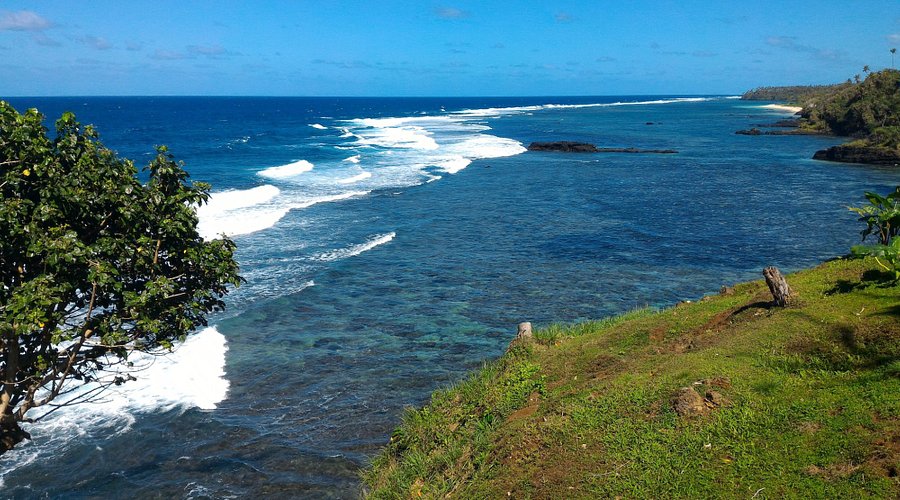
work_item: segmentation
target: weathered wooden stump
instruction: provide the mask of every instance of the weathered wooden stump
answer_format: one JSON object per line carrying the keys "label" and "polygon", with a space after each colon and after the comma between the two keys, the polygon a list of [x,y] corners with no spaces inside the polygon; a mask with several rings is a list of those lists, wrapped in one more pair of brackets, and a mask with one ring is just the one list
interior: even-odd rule
{"label": "weathered wooden stump", "polygon": [[775,306],[785,307],[791,299],[793,292],[783,276],[777,268],[773,266],[764,268],[763,273],[767,285],[773,297]]}
{"label": "weathered wooden stump", "polygon": [[516,339],[529,339],[533,337],[532,326],[530,322],[522,322],[518,324]]}

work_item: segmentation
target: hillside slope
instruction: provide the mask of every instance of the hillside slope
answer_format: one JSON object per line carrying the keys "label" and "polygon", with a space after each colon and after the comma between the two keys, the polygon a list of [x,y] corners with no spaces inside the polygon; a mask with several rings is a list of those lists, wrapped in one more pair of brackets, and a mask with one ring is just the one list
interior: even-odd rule
{"label": "hillside slope", "polygon": [[514,343],[506,355],[453,388],[435,393],[428,407],[409,411],[389,444],[364,476],[372,498],[599,498],[613,497],[700,498],[704,497],[897,498],[900,494],[900,288],[877,270],[874,261],[837,260],[787,277],[798,296],[787,309],[769,307],[770,294],[762,281],[738,285],[727,293],[661,311],[639,310],[614,318],[572,326],[555,326],[536,332],[534,341]]}

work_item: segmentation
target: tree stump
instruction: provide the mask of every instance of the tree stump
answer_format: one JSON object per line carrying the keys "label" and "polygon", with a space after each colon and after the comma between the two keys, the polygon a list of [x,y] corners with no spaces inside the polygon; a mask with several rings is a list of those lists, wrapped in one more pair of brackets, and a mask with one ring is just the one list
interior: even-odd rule
{"label": "tree stump", "polygon": [[532,326],[530,322],[522,322],[518,324],[516,339],[520,339],[527,338],[529,339],[533,337]]}
{"label": "tree stump", "polygon": [[793,293],[790,287],[778,269],[773,266],[764,268],[763,273],[767,285],[773,297],[775,306],[785,307],[792,297]]}

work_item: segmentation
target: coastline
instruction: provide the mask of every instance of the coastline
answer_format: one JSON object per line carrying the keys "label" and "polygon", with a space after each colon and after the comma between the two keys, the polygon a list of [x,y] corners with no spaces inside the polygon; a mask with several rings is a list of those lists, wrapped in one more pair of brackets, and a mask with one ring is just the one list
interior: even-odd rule
{"label": "coastline", "polygon": [[799,106],[795,106],[780,104],[769,104],[765,105],[756,106],[759,108],[779,111],[788,112],[792,114],[796,114],[802,111],[803,108]]}
{"label": "coastline", "polygon": [[[551,326],[535,331],[533,339],[515,339],[502,357],[455,386],[435,392],[425,408],[409,410],[384,451],[365,472],[366,493],[374,498],[619,497],[639,497],[651,492],[673,497],[737,497],[762,488],[797,497],[843,497],[863,494],[878,498],[897,497],[900,487],[893,479],[900,452],[883,444],[900,436],[895,416],[900,409],[900,381],[888,365],[870,364],[871,359],[900,357],[893,338],[900,333],[896,304],[900,299],[900,287],[887,285],[874,260],[837,259],[786,276],[797,296],[786,309],[769,305],[765,284],[758,280],[723,288],[720,293],[657,311],[643,309],[593,322]],[[848,327],[868,346],[856,351],[837,332]]]}

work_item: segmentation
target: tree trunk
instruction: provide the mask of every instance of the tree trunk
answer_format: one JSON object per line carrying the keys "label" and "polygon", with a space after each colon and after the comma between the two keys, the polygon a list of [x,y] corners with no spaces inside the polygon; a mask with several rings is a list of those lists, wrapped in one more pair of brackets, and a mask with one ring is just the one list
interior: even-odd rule
{"label": "tree trunk", "polygon": [[778,269],[773,266],[764,268],[763,272],[766,282],[774,300],[774,305],[781,307],[785,307],[790,300],[793,293],[790,287]]}
{"label": "tree trunk", "polygon": [[533,335],[532,330],[532,326],[530,322],[522,322],[518,324],[516,339],[531,338]]}
{"label": "tree trunk", "polygon": [[31,437],[29,433],[21,429],[12,414],[3,416],[0,420],[0,455],[12,449],[16,445],[25,439],[30,439]]}

